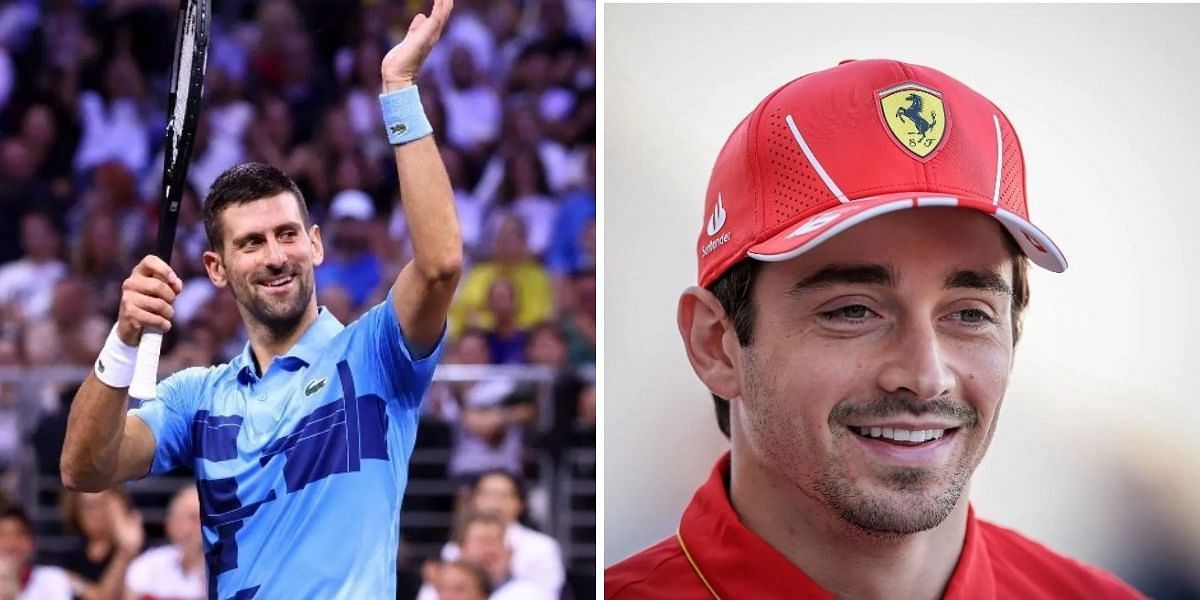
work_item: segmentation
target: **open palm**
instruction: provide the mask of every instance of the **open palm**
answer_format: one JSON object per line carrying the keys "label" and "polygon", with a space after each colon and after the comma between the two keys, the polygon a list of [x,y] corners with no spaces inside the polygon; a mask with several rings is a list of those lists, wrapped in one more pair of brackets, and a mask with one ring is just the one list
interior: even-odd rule
{"label": "open palm", "polygon": [[403,40],[391,49],[383,59],[381,67],[382,79],[386,90],[395,90],[412,84],[423,62],[442,33],[453,6],[453,0],[435,0],[428,17],[424,14],[417,14],[413,19]]}

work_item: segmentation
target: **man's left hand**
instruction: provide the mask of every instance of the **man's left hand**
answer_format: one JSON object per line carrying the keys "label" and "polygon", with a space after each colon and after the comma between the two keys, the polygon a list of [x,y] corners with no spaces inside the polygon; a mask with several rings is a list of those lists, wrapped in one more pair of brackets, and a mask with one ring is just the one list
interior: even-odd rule
{"label": "man's left hand", "polygon": [[428,16],[422,13],[417,14],[413,19],[403,40],[389,51],[383,59],[381,67],[382,80],[385,92],[395,91],[412,85],[423,62],[440,36],[452,10],[454,0],[434,0],[434,4]]}

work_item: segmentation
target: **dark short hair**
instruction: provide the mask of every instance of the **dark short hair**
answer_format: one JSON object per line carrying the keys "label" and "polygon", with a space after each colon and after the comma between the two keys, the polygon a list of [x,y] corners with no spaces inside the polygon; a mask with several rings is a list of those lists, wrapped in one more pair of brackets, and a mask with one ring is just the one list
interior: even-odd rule
{"label": "dark short hair", "polygon": [[7,520],[14,520],[22,527],[26,536],[34,538],[34,529],[30,518],[24,509],[15,504],[6,506],[0,512],[0,521]]}
{"label": "dark short hair", "polygon": [[494,468],[477,473],[470,481],[470,493],[473,497],[478,492],[483,481],[488,478],[496,476],[506,479],[513,485],[515,492],[521,504],[521,510],[517,517],[517,522],[530,529],[538,529],[531,520],[529,513],[527,485],[522,478],[507,469],[499,468]]}
{"label": "dark short hair", "polygon": [[311,224],[305,200],[296,183],[279,169],[264,163],[249,162],[232,167],[221,174],[212,185],[203,205],[203,218],[206,233],[212,250],[219,252],[224,242],[219,220],[221,212],[230,205],[241,205],[288,191],[295,197],[306,227]]}
{"label": "dark short hair", "polygon": [[[732,322],[740,345],[747,347],[753,340],[755,318],[752,297],[753,286],[763,263],[746,257],[731,267],[707,288],[716,298]],[[1029,302],[1028,259],[1006,230],[1003,236],[1005,246],[1013,260],[1013,292],[1011,308],[1014,347],[1020,338],[1023,312]],[[729,400],[712,393],[718,427],[726,438],[730,438],[730,406]]]}

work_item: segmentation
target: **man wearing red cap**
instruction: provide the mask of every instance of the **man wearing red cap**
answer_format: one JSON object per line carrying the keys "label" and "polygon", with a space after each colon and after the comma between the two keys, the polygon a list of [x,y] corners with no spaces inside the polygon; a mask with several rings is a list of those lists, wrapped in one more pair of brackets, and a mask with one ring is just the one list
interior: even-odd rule
{"label": "man wearing red cap", "polygon": [[887,60],[853,61],[791,81],[771,94],[735,129],[717,159],[707,191],[705,221],[697,245],[700,285],[684,291],[679,304],[678,326],[694,371],[713,393],[718,424],[732,444],[682,515],[676,535],[609,568],[604,576],[606,599],[777,598],[1139,598],[1140,594],[1110,574],[1062,556],[1020,535],[977,518],[968,502],[969,482],[995,431],[1028,298],[1027,262],[1060,273],[1068,263],[1054,242],[1028,220],[1020,142],[1004,114],[982,95],[934,69]]}

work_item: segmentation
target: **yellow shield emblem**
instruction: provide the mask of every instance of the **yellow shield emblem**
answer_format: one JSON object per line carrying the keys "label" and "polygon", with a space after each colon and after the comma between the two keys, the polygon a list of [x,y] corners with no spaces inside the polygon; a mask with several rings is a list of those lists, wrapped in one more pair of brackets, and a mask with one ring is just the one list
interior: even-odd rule
{"label": "yellow shield emblem", "polygon": [[930,156],[940,145],[943,139],[948,120],[941,97],[941,93],[930,88],[911,83],[907,83],[878,92],[883,119],[897,142],[919,158],[924,159]]}

